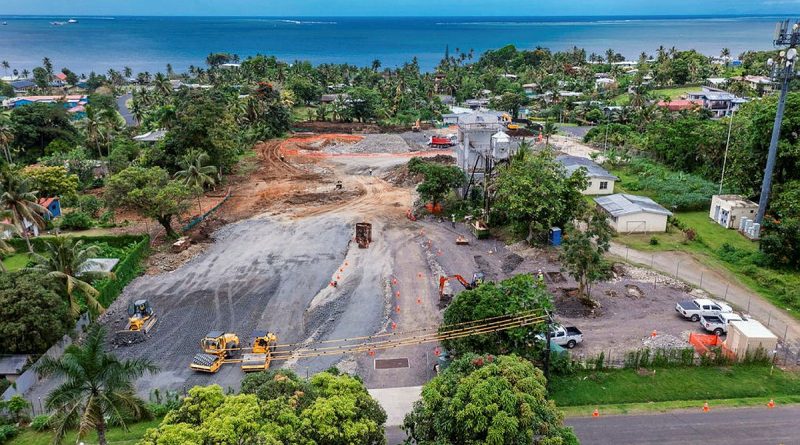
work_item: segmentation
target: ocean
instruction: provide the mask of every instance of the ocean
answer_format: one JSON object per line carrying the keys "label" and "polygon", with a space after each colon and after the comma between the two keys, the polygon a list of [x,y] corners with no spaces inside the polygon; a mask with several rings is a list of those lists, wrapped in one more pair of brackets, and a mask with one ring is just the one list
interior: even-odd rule
{"label": "ocean", "polygon": [[[274,55],[284,61],[307,60],[315,63],[346,63],[364,66],[379,58],[384,67],[395,67],[416,57],[423,70],[433,70],[449,46],[450,52],[475,50],[476,56],[487,50],[510,44],[526,49],[539,46],[561,51],[576,46],[602,55],[609,47],[633,60],[643,51],[653,55],[659,46],[697,50],[708,55],[718,55],[724,46],[734,55],[749,49],[761,50],[771,48],[774,25],[781,17],[613,17],[363,18],[145,17],[64,17],[0,16],[0,44],[0,60],[8,61],[13,69],[30,69],[41,64],[42,57],[49,57],[56,68],[67,67],[78,73],[103,72],[128,66],[136,71],[163,72],[168,62],[178,71],[185,71],[190,65],[205,66],[205,56],[212,52],[238,53],[242,58],[257,54]],[[79,20],[76,24],[52,25],[54,21],[66,22],[70,18]]]}

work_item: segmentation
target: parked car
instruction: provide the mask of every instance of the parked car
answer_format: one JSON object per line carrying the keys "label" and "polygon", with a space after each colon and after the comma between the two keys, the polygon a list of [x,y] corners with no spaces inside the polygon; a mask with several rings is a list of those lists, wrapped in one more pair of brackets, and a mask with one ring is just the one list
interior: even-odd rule
{"label": "parked car", "polygon": [[745,319],[736,313],[722,313],[718,315],[700,316],[700,323],[707,332],[712,332],[716,335],[720,336],[727,333],[729,324],[732,321],[742,321]]}
{"label": "parked car", "polygon": [[[571,349],[583,341],[582,333],[578,328],[573,326],[565,327],[559,324],[554,324],[551,329],[551,341],[556,344]],[[538,334],[537,339],[544,342],[546,337],[542,334]]]}
{"label": "parked car", "polygon": [[726,304],[708,299],[695,299],[682,301],[677,303],[675,309],[679,314],[685,318],[695,322],[699,321],[702,316],[714,316],[723,313],[729,313],[734,312],[732,308]]}

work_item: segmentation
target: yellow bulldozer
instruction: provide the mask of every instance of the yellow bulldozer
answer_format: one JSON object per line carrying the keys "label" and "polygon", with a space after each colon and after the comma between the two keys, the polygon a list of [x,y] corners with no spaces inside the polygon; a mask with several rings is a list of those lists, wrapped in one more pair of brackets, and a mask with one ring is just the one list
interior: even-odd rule
{"label": "yellow bulldozer", "polygon": [[203,352],[195,355],[189,368],[202,372],[215,373],[225,364],[232,363],[239,363],[244,372],[268,370],[272,357],[272,352],[277,339],[276,335],[262,330],[258,330],[253,333],[251,347],[241,348],[238,334],[219,331],[211,331],[201,340],[200,345]]}
{"label": "yellow bulldozer", "polygon": [[128,323],[125,330],[117,331],[115,338],[115,344],[127,345],[140,342],[146,340],[146,335],[153,327],[157,320],[154,310],[148,300],[144,299],[139,299],[130,303],[127,310],[128,316]]}

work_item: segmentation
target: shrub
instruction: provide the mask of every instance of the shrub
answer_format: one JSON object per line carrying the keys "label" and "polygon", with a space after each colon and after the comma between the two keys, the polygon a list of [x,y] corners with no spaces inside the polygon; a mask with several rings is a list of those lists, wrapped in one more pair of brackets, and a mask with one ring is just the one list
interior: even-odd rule
{"label": "shrub", "polygon": [[659,244],[659,239],[656,237],[654,236],[650,238],[649,243],[651,246],[655,246]]}
{"label": "shrub", "polygon": [[0,350],[6,353],[42,353],[62,337],[73,326],[73,321],[69,314],[67,305],[64,299],[55,289],[55,283],[35,273],[23,272],[0,274],[0,321]]}
{"label": "shrub", "polygon": [[39,415],[34,417],[30,425],[32,429],[38,432],[41,432],[45,430],[49,427],[49,421],[50,417],[47,415]]}
{"label": "shrub", "polygon": [[64,215],[61,219],[60,224],[62,229],[71,230],[86,230],[92,227],[92,220],[89,214],[79,210],[77,211],[73,211]]}
{"label": "shrub", "polygon": [[664,166],[642,158],[636,158],[629,165],[627,169],[637,177],[625,186],[632,191],[647,191],[654,200],[669,209],[688,210],[695,210],[706,209],[710,202],[711,196],[717,193],[717,185],[697,175],[673,171]]}
{"label": "shrub", "polygon": [[83,213],[84,212],[93,218],[96,218],[103,207],[103,203],[100,199],[93,195],[80,195],[78,198],[78,205]]}
{"label": "shrub", "polygon": [[0,428],[0,443],[5,443],[16,436],[18,433],[18,428],[14,425],[2,425]]}

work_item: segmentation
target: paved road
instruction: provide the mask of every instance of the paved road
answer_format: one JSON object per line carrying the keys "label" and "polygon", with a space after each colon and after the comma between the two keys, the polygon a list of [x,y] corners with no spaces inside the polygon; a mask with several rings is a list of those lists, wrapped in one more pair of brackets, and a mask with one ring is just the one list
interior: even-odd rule
{"label": "paved road", "polygon": [[800,406],[786,406],[770,410],[765,407],[740,409],[713,410],[709,413],[689,412],[592,418],[570,418],[566,420],[567,424],[574,427],[582,445],[623,445],[628,444],[645,445],[650,444],[667,445],[690,444],[717,445],[796,444],[800,443],[800,424],[797,420],[800,415]]}
{"label": "paved road", "polygon": [[128,127],[132,127],[137,125],[136,119],[128,108],[127,103],[128,100],[132,99],[132,93],[127,93],[127,94],[117,97],[116,100],[118,110],[124,119]]}
{"label": "paved road", "polygon": [[729,272],[704,265],[687,253],[675,251],[663,252],[646,252],[638,251],[617,243],[612,243],[610,253],[626,259],[628,262],[641,264],[669,276],[677,277],[686,282],[703,289],[718,298],[726,300],[752,316],[767,326],[778,336],[782,339],[786,335],[790,342],[795,343],[800,339],[800,323],[784,310],[776,307],[756,293],[742,285]]}

